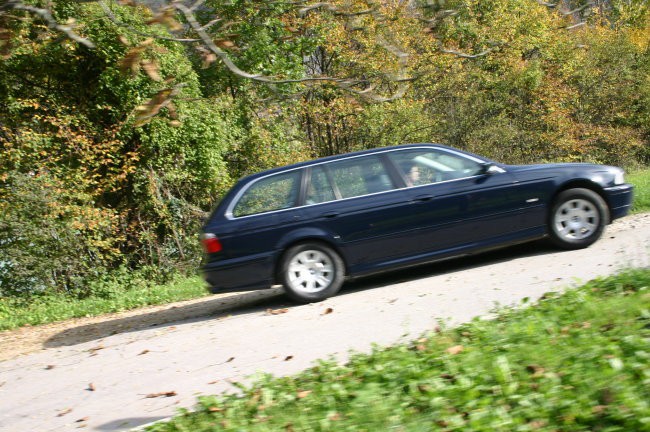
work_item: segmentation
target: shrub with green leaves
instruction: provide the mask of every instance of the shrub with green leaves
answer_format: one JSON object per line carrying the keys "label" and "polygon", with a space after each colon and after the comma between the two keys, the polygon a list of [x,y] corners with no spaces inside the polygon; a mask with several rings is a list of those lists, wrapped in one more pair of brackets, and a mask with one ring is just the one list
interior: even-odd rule
{"label": "shrub with green leaves", "polygon": [[0,297],[16,295],[25,296],[53,290],[78,296],[87,296],[86,281],[97,277],[120,261],[116,246],[118,239],[113,237],[117,220],[116,214],[108,209],[97,209],[92,206],[92,196],[82,191],[67,189],[64,184],[45,174],[12,174],[2,182],[3,191],[0,195],[0,289]]}

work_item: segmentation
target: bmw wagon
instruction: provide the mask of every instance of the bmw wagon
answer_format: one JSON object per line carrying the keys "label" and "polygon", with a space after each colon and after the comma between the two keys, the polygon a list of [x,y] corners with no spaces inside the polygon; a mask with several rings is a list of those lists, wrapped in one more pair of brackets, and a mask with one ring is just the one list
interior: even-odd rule
{"label": "bmw wagon", "polygon": [[261,172],[242,179],[224,196],[203,227],[202,241],[205,251],[203,271],[212,293],[268,288],[280,283],[288,296],[299,302],[319,301],[335,294],[348,278],[469,254],[547,237],[559,248],[574,249],[588,247],[600,237],[606,225],[628,213],[631,205],[633,187],[625,183],[623,170],[617,167],[578,163],[523,165],[504,165],[467,152],[437,144],[410,144],[333,156]]}

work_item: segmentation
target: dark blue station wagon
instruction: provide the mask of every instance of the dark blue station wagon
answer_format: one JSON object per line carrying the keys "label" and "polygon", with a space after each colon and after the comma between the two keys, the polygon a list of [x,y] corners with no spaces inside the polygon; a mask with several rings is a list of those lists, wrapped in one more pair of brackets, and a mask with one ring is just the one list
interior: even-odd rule
{"label": "dark blue station wagon", "polygon": [[202,240],[206,253],[203,271],[213,293],[267,288],[275,284],[282,284],[287,295],[300,302],[318,301],[333,295],[340,289],[344,279],[548,237],[559,248],[574,249],[587,247],[599,238],[606,224],[627,214],[631,205],[633,187],[624,182],[623,171],[616,167],[588,164],[503,165],[476,155],[441,145],[412,144],[340,155],[297,164],[254,174],[239,181],[222,200],[204,226]]}

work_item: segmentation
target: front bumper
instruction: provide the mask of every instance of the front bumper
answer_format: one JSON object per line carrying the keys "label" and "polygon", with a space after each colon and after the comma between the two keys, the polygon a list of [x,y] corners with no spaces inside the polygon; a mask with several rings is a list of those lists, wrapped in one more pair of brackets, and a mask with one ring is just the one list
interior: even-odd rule
{"label": "front bumper", "polygon": [[632,206],[633,198],[633,185],[629,184],[624,184],[622,185],[618,185],[613,187],[605,188],[605,193],[610,209],[610,220],[612,221],[628,214]]}

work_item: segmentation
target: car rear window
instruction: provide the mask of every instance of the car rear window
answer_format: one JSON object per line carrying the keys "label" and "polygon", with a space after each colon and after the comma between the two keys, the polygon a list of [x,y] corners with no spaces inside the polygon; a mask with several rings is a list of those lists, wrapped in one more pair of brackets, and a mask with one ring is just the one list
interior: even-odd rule
{"label": "car rear window", "polygon": [[298,195],[298,189],[301,171],[297,170],[286,173],[278,174],[258,180],[245,191],[233,209],[233,216],[238,217],[284,209],[295,206]]}
{"label": "car rear window", "polygon": [[311,177],[307,191],[306,204],[314,204],[331,201],[335,199],[334,191],[323,167],[319,166],[314,166],[311,171]]}

